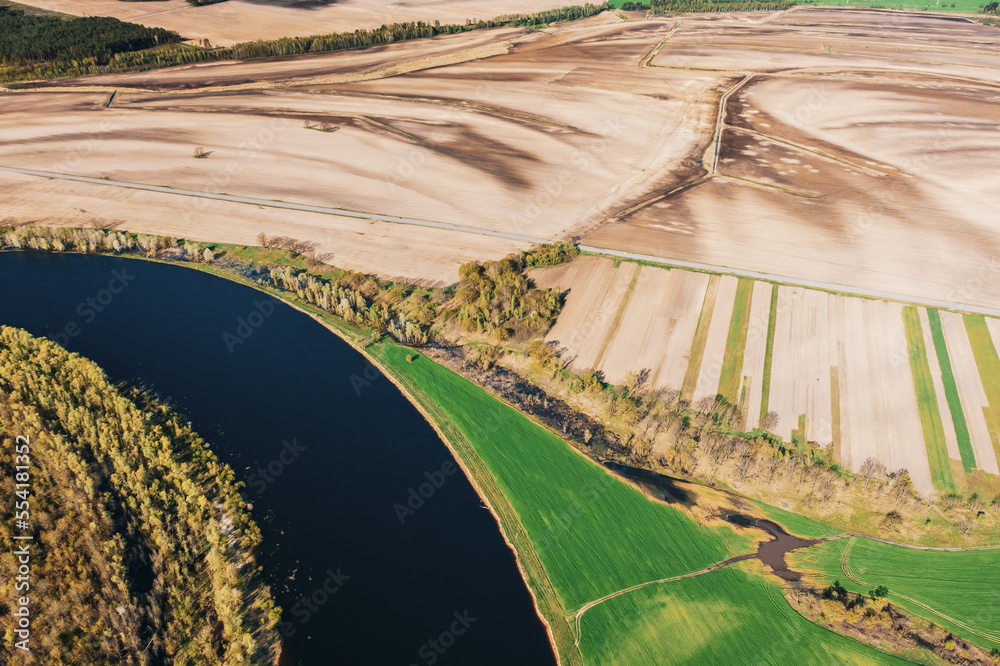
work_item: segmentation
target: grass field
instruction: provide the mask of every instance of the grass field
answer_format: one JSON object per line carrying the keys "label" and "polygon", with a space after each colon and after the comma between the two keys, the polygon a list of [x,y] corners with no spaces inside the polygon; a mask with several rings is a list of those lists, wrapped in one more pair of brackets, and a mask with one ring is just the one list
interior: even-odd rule
{"label": "grass field", "polygon": [[771,377],[773,362],[774,339],[777,316],[779,291],[776,285],[773,285],[769,315],[769,319],[762,382],[762,394],[760,416],[761,422],[768,411]]}
{"label": "grass field", "polygon": [[703,359],[714,310],[715,303],[719,289],[720,275],[711,275],[691,349],[689,364],[683,382],[681,390],[681,399],[690,401],[694,395]]}
{"label": "grass field", "polygon": [[989,406],[984,412],[992,443],[998,460],[1000,460],[1000,359],[984,317],[980,315],[964,315],[964,321],[979,373]]}
{"label": "grass field", "polygon": [[368,349],[395,371],[438,407],[475,449],[517,513],[566,609],[573,610],[592,600],[633,585],[699,569],[730,557],[725,544],[730,538],[743,543],[742,553],[753,549],[746,537],[725,526],[701,529],[682,511],[648,500],[641,491],[616,480],[596,464],[571,449],[560,438],[451,371],[419,355],[409,364],[405,358],[411,351],[387,342]]}
{"label": "grass field", "polygon": [[980,13],[981,0],[937,0],[930,2],[906,2],[899,0],[798,0],[796,4],[816,6],[842,6],[862,8],[877,8],[951,12]]}
{"label": "grass field", "polygon": [[865,538],[851,538],[824,543],[792,554],[789,559],[795,566],[819,573],[824,585],[838,579],[849,590],[866,593],[878,585],[888,586],[890,600],[907,610],[910,614],[928,619],[962,637],[987,649],[1000,647],[1000,550],[965,551],[961,552],[924,551],[886,544]]}
{"label": "grass field", "polygon": [[[753,548],[750,539],[724,525],[714,528],[698,526],[682,511],[650,501],[639,491],[609,476],[601,467],[568,448],[559,438],[464,379],[424,357],[388,342],[367,348],[413,392],[424,407],[449,420],[485,464],[515,511],[562,603],[570,613],[587,602],[635,584],[695,570]],[[816,626],[795,613],[783,598],[777,580],[745,570],[723,569],[704,576],[641,588],[593,607],[582,617],[580,650],[587,663],[632,665],[682,663],[798,663],[895,663],[894,659]],[[833,532],[830,528],[774,510],[770,512],[803,530]]]}
{"label": "grass field", "polygon": [[842,530],[784,510],[761,502],[752,501],[759,508],[765,517],[783,526],[785,530],[794,535],[805,538],[819,538],[841,534]]}
{"label": "grass field", "polygon": [[[641,589],[593,608],[583,619],[581,648],[595,663],[604,666],[631,666],[674,663],[695,664],[869,664],[902,662],[816,625],[796,613],[784,599],[778,581],[747,566],[722,569],[697,577]],[[592,637],[615,636],[613,641],[597,642]]]}
{"label": "grass field", "polygon": [[902,309],[911,369],[913,376],[924,439],[933,486],[940,493],[954,492],[956,489],[937,397],[927,357],[927,352],[919,312],[913,305]]}
{"label": "grass field", "polygon": [[740,278],[736,293],[733,312],[730,325],[721,373],[720,385],[718,391],[731,404],[737,404],[741,397],[742,373],[744,362],[744,351],[746,346],[754,281],[746,278]]}
{"label": "grass field", "polygon": [[928,307],[927,312],[935,348],[941,370],[942,378],[947,401],[953,420],[964,470],[966,474],[970,474],[976,467],[976,463],[968,427],[963,410],[942,329],[939,311]]}

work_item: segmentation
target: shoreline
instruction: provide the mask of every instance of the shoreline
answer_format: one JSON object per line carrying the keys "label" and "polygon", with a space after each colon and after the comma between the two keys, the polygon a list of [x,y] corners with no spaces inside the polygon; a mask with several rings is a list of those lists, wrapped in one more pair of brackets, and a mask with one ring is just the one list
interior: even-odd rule
{"label": "shoreline", "polygon": [[[579,660],[568,661],[560,652],[551,623],[542,611],[537,592],[529,581],[530,576],[524,564],[522,555],[511,539],[505,524],[490,498],[483,489],[479,478],[470,468],[465,457],[460,454],[458,448],[436,420],[395,374],[347,334],[318,315],[291,301],[258,285],[222,270],[212,270],[211,266],[183,261],[174,261],[142,256],[102,255],[115,256],[124,259],[134,259],[189,268],[237,283],[278,299],[287,305],[311,318],[347,344],[381,372],[418,411],[435,431],[460,467],[466,477],[497,523],[502,538],[513,554],[520,575],[532,599],[537,617],[541,620],[558,666],[569,666],[574,663],[583,663],[581,654]],[[417,351],[427,362],[437,363],[433,359]],[[548,580],[544,566],[539,573]],[[508,503],[511,513],[517,517],[516,511]],[[525,539],[530,549],[530,539]],[[556,598],[561,608],[563,603]]]}

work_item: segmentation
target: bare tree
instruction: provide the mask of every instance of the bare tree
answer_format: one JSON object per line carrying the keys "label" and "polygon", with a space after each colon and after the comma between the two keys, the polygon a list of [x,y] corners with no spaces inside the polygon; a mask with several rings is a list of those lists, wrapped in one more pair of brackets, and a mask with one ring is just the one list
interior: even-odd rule
{"label": "bare tree", "polygon": [[270,240],[265,232],[260,232],[257,236],[257,244],[264,248],[269,248]]}
{"label": "bare tree", "polygon": [[209,154],[204,148],[199,146],[194,149],[194,157],[198,159],[202,159],[207,158]]}
{"label": "bare tree", "polygon": [[970,520],[967,516],[963,515],[959,516],[955,522],[956,527],[960,530],[962,534],[967,536],[973,529],[975,526],[974,522]]}
{"label": "bare tree", "polygon": [[777,412],[773,411],[769,411],[761,418],[761,426],[763,430],[773,432],[778,426],[780,422],[780,418]]}
{"label": "bare tree", "polygon": [[775,457],[770,457],[764,462],[762,471],[767,484],[771,485],[775,480],[779,472],[782,465],[782,459]]}
{"label": "bare tree", "polygon": [[735,467],[739,482],[742,483],[750,476],[754,475],[758,462],[757,457],[749,444],[745,443],[737,448],[738,456]]}
{"label": "bare tree", "polygon": [[902,515],[897,511],[894,510],[887,513],[880,523],[880,528],[890,533],[894,531],[902,521]]}
{"label": "bare tree", "polygon": [[669,387],[661,389],[660,395],[661,399],[665,405],[675,405],[677,402],[680,395],[680,391]]}
{"label": "bare tree", "polygon": [[696,403],[695,410],[707,414],[713,413],[717,403],[717,396],[705,396]]}
{"label": "bare tree", "polygon": [[858,472],[866,482],[866,487],[870,487],[871,483],[876,480],[880,481],[886,476],[886,467],[876,457],[868,457],[862,464]]}

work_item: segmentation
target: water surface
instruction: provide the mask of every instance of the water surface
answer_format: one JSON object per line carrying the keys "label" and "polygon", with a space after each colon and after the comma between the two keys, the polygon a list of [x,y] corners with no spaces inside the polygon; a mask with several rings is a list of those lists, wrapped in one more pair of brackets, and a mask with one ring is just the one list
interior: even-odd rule
{"label": "water surface", "polygon": [[413,406],[355,350],[304,314],[250,288],[183,267],[100,256],[0,253],[0,322],[51,338],[98,363],[114,381],[147,387],[173,405],[247,484],[246,495],[266,543],[260,559],[288,621],[283,664],[352,664],[529,665],[555,663],[547,637],[498,527],[436,434]]}

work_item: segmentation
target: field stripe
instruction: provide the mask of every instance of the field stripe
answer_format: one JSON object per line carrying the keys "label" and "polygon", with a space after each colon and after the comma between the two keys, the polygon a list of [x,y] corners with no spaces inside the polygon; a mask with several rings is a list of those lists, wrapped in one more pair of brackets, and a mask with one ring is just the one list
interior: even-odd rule
{"label": "field stripe", "polygon": [[937,356],[933,351],[933,338],[926,308],[918,308],[923,332],[923,338],[928,351],[926,356],[931,373],[938,402],[938,411],[940,415],[948,452],[952,465],[953,475],[957,471],[956,481],[960,482],[963,476],[961,458],[954,423],[951,418],[943,383],[941,370]]}
{"label": "field stripe", "polygon": [[688,366],[681,389],[681,399],[691,402],[699,376],[716,300],[719,288],[720,276],[712,275],[709,280],[709,284],[706,293],[691,349]]}
{"label": "field stripe", "polygon": [[607,355],[608,349],[612,341],[616,336],[621,324],[624,313],[634,291],[641,269],[637,267],[632,276],[623,296],[603,342],[597,358],[594,364],[594,369],[600,369]]}
{"label": "field stripe", "polygon": [[927,350],[923,336],[923,329],[919,313],[915,306],[907,306],[902,311],[911,368],[932,482],[934,489],[942,494],[956,491],[938,402],[930,367],[927,358]]}
{"label": "field stripe", "polygon": [[939,310],[928,308],[927,313],[937,357],[940,365],[943,384],[949,408],[954,424],[961,458],[965,472],[969,475],[976,467],[976,463],[968,427],[966,422],[942,329]]}
{"label": "field stripe", "polygon": [[730,404],[736,404],[740,397],[740,390],[742,386],[744,354],[747,341],[747,334],[750,321],[750,313],[754,281],[741,277],[738,284],[729,330],[718,392],[723,395]]}
{"label": "field stripe", "polygon": [[722,366],[724,360],[735,300],[739,283],[739,279],[732,276],[720,276],[718,289],[704,350],[699,374],[692,401],[697,402],[705,398],[715,399],[719,392]]}
{"label": "field stripe", "polygon": [[834,460],[843,465],[843,455],[841,443],[841,410],[839,373],[838,366],[832,365],[830,371],[831,386],[830,390],[831,402],[831,423],[832,441],[834,449]]}
{"label": "field stripe", "polygon": [[983,387],[988,403],[983,409],[997,461],[1000,462],[1000,360],[985,318],[981,315],[964,315],[964,321]]}
{"label": "field stripe", "polygon": [[767,338],[762,379],[762,389],[760,413],[760,421],[762,422],[768,411],[772,368],[775,331],[778,305],[778,286],[772,285],[771,298],[768,325]]}

